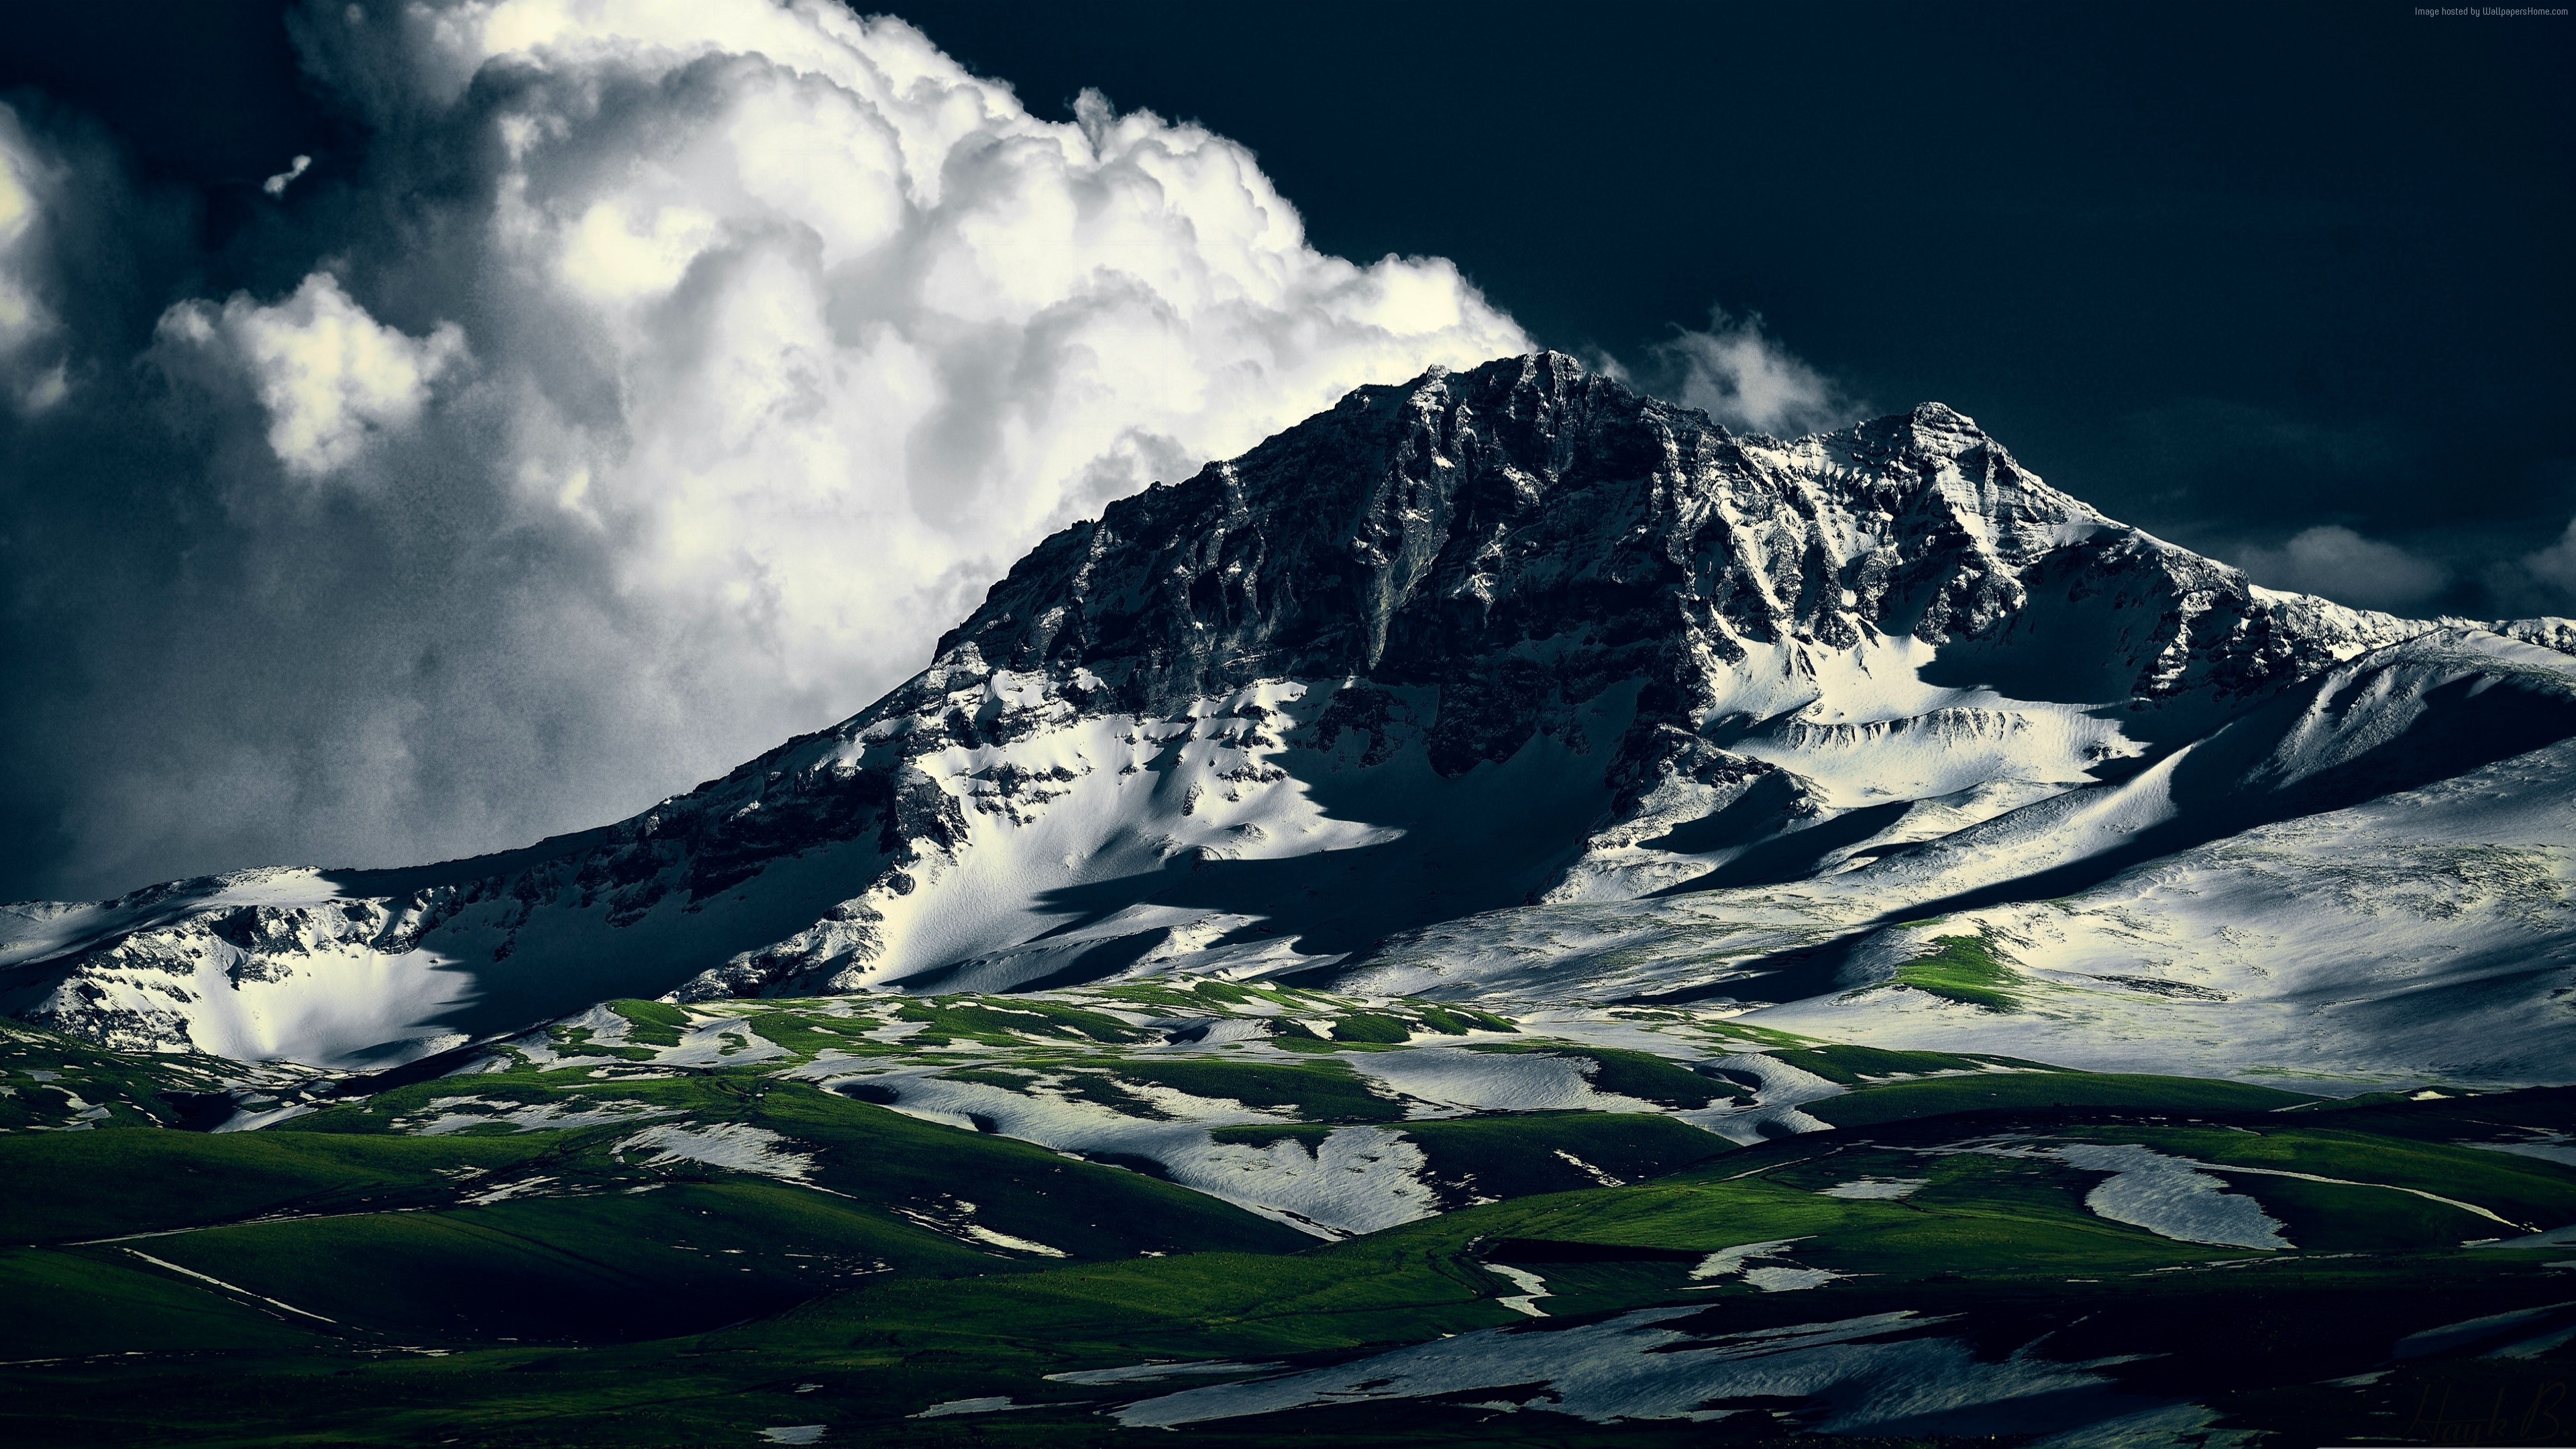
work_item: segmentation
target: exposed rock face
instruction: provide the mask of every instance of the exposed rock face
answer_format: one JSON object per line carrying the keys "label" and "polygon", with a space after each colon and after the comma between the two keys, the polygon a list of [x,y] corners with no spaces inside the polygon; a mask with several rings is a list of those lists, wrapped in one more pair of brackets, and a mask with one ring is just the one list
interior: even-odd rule
{"label": "exposed rock face", "polygon": [[[173,886],[78,911],[31,912],[7,954],[10,1011],[107,1040],[345,1060],[404,1055],[618,994],[748,994],[942,983],[1008,988],[1178,962],[1248,971],[1353,959],[1381,934],[1536,899],[1625,898],[1729,871],[1787,878],[1845,863],[1863,846],[1972,824],[2198,740],[2301,680],[2435,626],[2252,588],[2238,572],[2106,519],[2027,472],[1968,419],[1938,404],[1793,443],[1739,435],[1547,353],[1366,389],[1235,459],[1119,502],[1039,545],[939,647],[933,665],[869,709],[620,824],[501,856],[408,872],[274,872]],[[2525,621],[2518,636],[2540,644],[2571,636],[2564,621]]]}
{"label": "exposed rock face", "polygon": [[2041,591],[2128,618],[2112,637],[2105,698],[2161,699],[2203,687],[2223,699],[2244,696],[2423,627],[2249,588],[2240,573],[2113,524],[2026,472],[1967,419],[1938,404],[1795,444],[1736,437],[1699,414],[1633,394],[1557,355],[1542,355],[1349,395],[1338,407],[1188,481],[1125,500],[1040,545],[939,648],[950,667],[1097,677],[1082,706],[1158,714],[1268,678],[1344,679],[1439,688],[1431,758],[1445,774],[1513,755],[1562,703],[1641,683],[1639,729],[1700,726],[1754,646],[1795,643],[1838,652],[1893,635],[1933,645],[1997,639]]}

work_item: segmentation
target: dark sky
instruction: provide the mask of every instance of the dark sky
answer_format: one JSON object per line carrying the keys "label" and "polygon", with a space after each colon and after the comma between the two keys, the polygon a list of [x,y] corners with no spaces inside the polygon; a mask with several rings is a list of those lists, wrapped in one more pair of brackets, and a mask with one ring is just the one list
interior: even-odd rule
{"label": "dark sky", "polygon": [[[1544,342],[1629,356],[1716,306],[1761,313],[1774,337],[1859,396],[1889,409],[1936,397],[1971,413],[2046,476],[2116,514],[2213,553],[2339,523],[2452,565],[2457,585],[2429,606],[2504,613],[2550,601],[2500,596],[2480,565],[2555,537],[2576,513],[2571,191],[2576,25],[2561,19],[2419,18],[2409,3],[1554,6],[925,2],[897,10],[1043,114],[1065,115],[1084,85],[1249,144],[1327,252],[1447,255]],[[97,1],[15,7],[0,87],[33,87],[105,124],[153,179],[243,191],[290,152],[351,149],[354,136],[301,87],[276,3]]]}
{"label": "dark sky", "polygon": [[[2576,613],[2576,309],[2570,309],[2576,21],[2422,17],[2400,3],[2086,5],[1925,3],[1626,7],[934,1],[897,11],[1042,116],[1067,118],[1081,89],[1198,122],[1256,151],[1323,251],[1367,261],[1388,253],[1447,257],[1542,343],[1647,371],[1656,345],[1714,308],[1759,314],[1772,338],[1847,396],[1890,411],[1938,398],[1968,413],[2061,488],[2176,541],[2247,566],[2261,580],[2413,612]],[[548,670],[577,670],[573,646],[473,643],[512,616],[456,566],[568,576],[521,541],[535,563],[499,559],[423,510],[277,496],[251,509],[226,455],[111,419],[70,445],[0,427],[0,896],[103,892],[187,872],[281,858],[396,863],[516,842],[639,807],[758,748],[768,719],[706,725],[697,705],[636,726],[629,765],[583,756],[611,696],[575,708]],[[0,95],[61,152],[98,203],[59,249],[64,320],[90,349],[89,395],[160,407],[157,375],[132,360],[151,346],[163,309],[189,298],[281,297],[332,254],[344,232],[380,248],[413,222],[411,184],[300,71],[278,0],[15,0],[0,15]],[[387,836],[361,819],[314,767],[357,728],[378,729],[384,758],[427,759],[440,732],[520,733],[520,754],[489,764],[482,735],[446,745],[456,776],[424,767],[366,821],[432,812],[465,798],[436,831]],[[375,296],[386,322],[423,336],[474,288],[408,309],[398,289]],[[624,770],[620,784],[521,808],[510,798],[545,780]],[[261,198],[261,181],[299,152],[316,159],[283,206]],[[190,621],[247,621],[270,643],[228,646]],[[821,690],[799,728],[867,703]],[[342,686],[351,679],[392,702],[370,716]],[[366,781],[377,755],[353,753],[334,778]],[[326,564],[352,583],[315,585],[295,570]],[[461,600],[453,618],[422,618],[423,599]]]}
{"label": "dark sky", "polygon": [[1099,85],[1117,102],[1196,118],[1253,146],[1326,251],[1447,254],[1544,341],[1626,354],[1716,305],[1762,313],[1780,342],[1883,408],[1935,397],[1968,412],[2052,480],[2118,515],[2210,552],[2337,522],[2459,564],[2454,608],[2514,607],[2478,597],[2476,563],[2560,533],[2576,510],[2576,322],[2570,198],[2576,23],[2418,18],[2407,3],[2327,4],[1475,6],[915,5],[906,13],[961,60],[1014,83],[1034,108]]}

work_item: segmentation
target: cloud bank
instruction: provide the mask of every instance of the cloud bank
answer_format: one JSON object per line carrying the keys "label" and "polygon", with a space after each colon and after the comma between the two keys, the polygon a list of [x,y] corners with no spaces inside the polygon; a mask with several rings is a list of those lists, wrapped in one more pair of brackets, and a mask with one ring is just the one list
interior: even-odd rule
{"label": "cloud bank", "polygon": [[0,383],[5,383],[7,399],[22,414],[40,413],[60,402],[68,391],[68,379],[60,347],[60,321],[42,294],[38,281],[50,240],[46,233],[45,214],[68,180],[63,162],[24,128],[13,110],[0,105]]}
{"label": "cloud bank", "polygon": [[2318,595],[2352,606],[2399,612],[2424,603],[2440,593],[2452,580],[2448,569],[2396,545],[2366,537],[2345,526],[2321,526],[2302,530],[2277,548],[2249,547],[2239,550],[2235,561],[2258,585]]}
{"label": "cloud bank", "polygon": [[1086,93],[1071,124],[1033,118],[1005,86],[973,77],[907,25],[810,0],[458,0],[350,5],[333,0],[294,18],[307,68],[371,128],[366,155],[280,173],[251,259],[169,265],[232,278],[85,337],[61,323],[75,265],[48,235],[136,200],[74,174],[16,115],[0,109],[0,380],[9,396],[11,640],[48,658],[7,712],[21,854],[1,894],[99,894],[167,876],[273,860],[392,864],[493,848],[615,817],[860,706],[925,662],[929,642],[1034,540],[1118,496],[1245,448],[1357,386],[1529,349],[1530,340],[1442,259],[1389,257],[1366,266],[1320,253],[1243,146]]}
{"label": "cloud bank", "polygon": [[2550,545],[2523,557],[2519,562],[2532,577],[2557,590],[2568,599],[2576,599],[2576,521],[2571,521],[2564,533]]}

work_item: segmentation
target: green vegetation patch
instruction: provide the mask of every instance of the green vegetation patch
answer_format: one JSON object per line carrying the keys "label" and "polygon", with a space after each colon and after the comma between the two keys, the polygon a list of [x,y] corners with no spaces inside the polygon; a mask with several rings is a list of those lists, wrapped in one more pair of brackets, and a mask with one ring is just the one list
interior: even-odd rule
{"label": "green vegetation patch", "polygon": [[782,1010],[759,1013],[745,1019],[745,1024],[762,1037],[799,1056],[812,1056],[828,1049],[852,1055],[883,1055],[901,1052],[900,1045],[874,1040],[866,1034],[881,1026],[875,1019],[864,1017],[837,1017],[826,1014]]}
{"label": "green vegetation patch", "polygon": [[[1083,1387],[1045,1376],[1164,1359],[1315,1364],[1484,1328],[1529,1325],[1535,1378],[1547,1376],[1546,1330],[1644,1307],[1705,1308],[1683,1332],[1747,1333],[1903,1311],[1994,1360],[2022,1345],[2053,1363],[2090,1363],[2123,1394],[2209,1404],[2236,1425],[2309,1442],[2358,1442],[2456,1391],[2476,1411],[2564,1377],[2567,1350],[2481,1359],[2501,1338],[2389,1364],[2390,1346],[2409,1333],[2563,1303],[2565,1275],[2535,1271],[2536,1252],[2457,1248],[2461,1212],[2392,1192],[2259,1176],[2242,1163],[2352,1178],[2437,1177],[2466,1201],[2519,1191],[2553,1214],[2576,1173],[2439,1139],[2569,1120],[2533,1097],[2238,1116],[2253,1132],[2182,1121],[2192,1083],[2071,1073],[1975,1076],[1863,1087],[1838,1103],[2090,1081],[2128,1088],[2115,1106],[2032,1113],[2042,1139],[2132,1140],[2211,1164],[2282,1219],[2305,1251],[2263,1254],[2177,1242],[2090,1213],[2083,1200],[2100,1178],[2051,1159],[1957,1151],[1962,1124],[1823,1133],[1736,1150],[1663,1117],[1565,1113],[1403,1122],[1459,1210],[1329,1246],[1147,1177],[880,1111],[797,1084],[726,1070],[653,1083],[780,1133],[815,1162],[814,1190],[701,1165],[617,1163],[614,1128],[477,1142],[279,1133],[100,1132],[1,1140],[0,1193],[23,1214],[104,1172],[97,1198],[68,1210],[148,1219],[209,1196],[185,1165],[266,1163],[272,1177],[436,1187],[471,1162],[476,1185],[551,1178],[549,1193],[397,1211],[362,1192],[315,1196],[292,1216],[137,1242],[0,1251],[0,1292],[39,1307],[0,1335],[10,1358],[84,1357],[0,1366],[0,1418],[24,1444],[551,1443],[600,1446],[753,1443],[765,1426],[825,1423],[825,1443],[1111,1449],[1131,1438],[1099,1409],[1200,1381]],[[1792,1442],[1771,1425],[1584,1423],[1461,1407],[1460,1397],[1312,1408],[1190,1431],[1241,1449],[1319,1442],[1615,1445]],[[1692,1278],[1710,1252],[1778,1239],[1770,1262],[1849,1275],[1795,1294],[1732,1275]],[[1505,1309],[1504,1263],[1544,1279],[1544,1325]],[[934,1403],[1009,1394],[1018,1412],[961,1419],[908,1419]],[[1318,1123],[1225,1129],[1226,1141],[1315,1143],[1334,1128]],[[1860,1177],[1929,1179],[1901,1201],[1826,1196]],[[1071,1261],[1043,1261],[973,1238],[967,1221],[1064,1249]],[[282,1199],[274,1180],[223,1199],[267,1208]],[[145,1261],[138,1252],[243,1286],[235,1293]],[[254,1292],[341,1320],[327,1326],[260,1302]],[[1271,1063],[1272,1071],[1334,1074],[1332,1064]],[[1719,1153],[1649,1177],[1687,1152]]]}
{"label": "green vegetation patch", "polygon": [[[181,1275],[157,1268],[131,1250],[88,1253],[29,1248],[0,1249],[0,1301],[39,1311],[13,1313],[0,1320],[0,1357],[22,1360],[97,1353],[182,1352],[240,1352],[246,1349],[329,1349],[328,1325],[297,1321],[238,1296],[209,1291]],[[131,1245],[142,1253],[152,1253],[156,1239]]]}
{"label": "green vegetation patch", "polygon": [[991,1045],[1016,1045],[1026,1036],[1120,1044],[1148,1039],[1152,1034],[1103,1013],[1034,998],[1014,998],[1006,1005],[956,996],[909,1001],[894,1011],[899,1019],[924,1023],[926,1028],[912,1040],[927,1043],[960,1036]]}
{"label": "green vegetation patch", "polygon": [[466,1139],[283,1132],[271,1129],[253,1133],[119,1132],[52,1134],[0,1140],[0,1242],[47,1244],[185,1228],[257,1216],[406,1208],[451,1200],[461,1173],[501,1171],[539,1161],[556,1148],[558,1134]]}
{"label": "green vegetation patch", "polygon": [[730,1176],[721,1180],[677,1181],[652,1190],[549,1193],[550,1183],[524,1198],[434,1211],[333,1216],[215,1228],[136,1244],[157,1257],[342,1323],[359,1322],[432,1342],[508,1338],[609,1343],[696,1331],[771,1313],[882,1272],[975,1272],[1003,1265],[962,1242],[863,1205],[764,1179]]}
{"label": "green vegetation patch", "polygon": [[2454,1248],[2469,1240],[2498,1237],[2512,1232],[2470,1212],[2380,1186],[2350,1186],[2251,1174],[2229,1174],[2220,1170],[2229,1191],[2255,1200],[2281,1227],[2281,1234],[2299,1249],[2314,1252],[2414,1253]]}
{"label": "green vegetation patch", "polygon": [[1797,1034],[1725,1019],[1711,1020],[1701,1019],[1692,1023],[1695,1030],[1729,1043],[1741,1043],[1760,1048],[1785,1048],[1811,1044],[1813,1039]]}
{"label": "green vegetation patch", "polygon": [[1330,1034],[1333,1041],[1378,1044],[1399,1044],[1411,1039],[1411,1030],[1402,1018],[1382,1012],[1362,1012],[1340,1017],[1331,1025]]}
{"label": "green vegetation patch", "polygon": [[2021,1059],[1986,1055],[1965,1055],[1933,1051],[1894,1050],[1855,1045],[1833,1044],[1779,1048],[1769,1053],[1778,1060],[1849,1087],[1870,1085],[1869,1079],[1922,1076],[1938,1072],[1985,1071],[1996,1067],[2048,1071],[2059,1069]]}
{"label": "green vegetation patch", "polygon": [[677,1006],[656,1001],[622,999],[606,1003],[607,1008],[630,1023],[628,1039],[641,1044],[660,1047],[674,1047],[680,1044],[683,1033],[692,1025],[689,1013]]}
{"label": "green vegetation patch", "polygon": [[2021,979],[1997,954],[1990,937],[1982,933],[1974,936],[1945,936],[1932,939],[1933,952],[1898,965],[1894,979],[1897,984],[1992,1012],[2007,1013],[2019,1010],[2022,1002],[2009,989]]}
{"label": "green vegetation patch", "polygon": [[1570,1112],[1407,1122],[1403,1133],[1421,1147],[1429,1163],[1426,1175],[1446,1209],[1484,1201],[1622,1185],[1675,1172],[1732,1150],[1732,1143],[1669,1117],[1637,1113]]}
{"label": "green vegetation patch", "polygon": [[[607,1044],[596,1041],[593,1030],[587,1027],[558,1023],[548,1027],[548,1034],[557,1047],[569,1054],[588,1056],[603,1056],[632,1061],[651,1061],[658,1054],[653,1047],[639,1045]],[[630,1029],[630,1039],[635,1031]],[[676,1038],[669,1044],[676,1045]]]}
{"label": "green vegetation patch", "polygon": [[1429,1030],[1446,1035],[1463,1035],[1476,1030],[1510,1033],[1519,1030],[1512,1022],[1494,1014],[1461,1006],[1436,1005],[1425,1003],[1409,1003],[1420,1023]]}

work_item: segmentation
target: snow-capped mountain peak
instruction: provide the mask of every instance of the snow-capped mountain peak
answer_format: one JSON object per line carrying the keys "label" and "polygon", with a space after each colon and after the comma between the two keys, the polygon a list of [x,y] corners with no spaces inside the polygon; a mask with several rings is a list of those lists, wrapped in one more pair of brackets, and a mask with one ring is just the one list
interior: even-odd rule
{"label": "snow-capped mountain peak", "polygon": [[[621,995],[707,996],[891,988],[1030,989],[1176,965],[1239,974],[1356,971],[1395,940],[1480,913],[1817,880],[1940,856],[1951,897],[2167,848],[2423,783],[2402,766],[2413,728],[2441,729],[2445,774],[2489,763],[2463,719],[2514,718],[2493,740],[2513,754],[2576,732],[2576,678],[2562,621],[2445,633],[2439,668],[2372,664],[2439,627],[2252,587],[2240,572],[2113,521],[2038,479],[1965,416],[1939,403],[1796,441],[1738,434],[1548,353],[1362,390],[1239,457],[1117,502],[1036,547],[940,645],[928,669],[864,711],[617,825],[498,856],[411,871],[253,873],[76,908],[14,908],[10,1010],[105,1040],[324,1062],[395,1060]],[[2270,761],[2292,737],[2344,759],[2338,786],[2290,785]]]}

